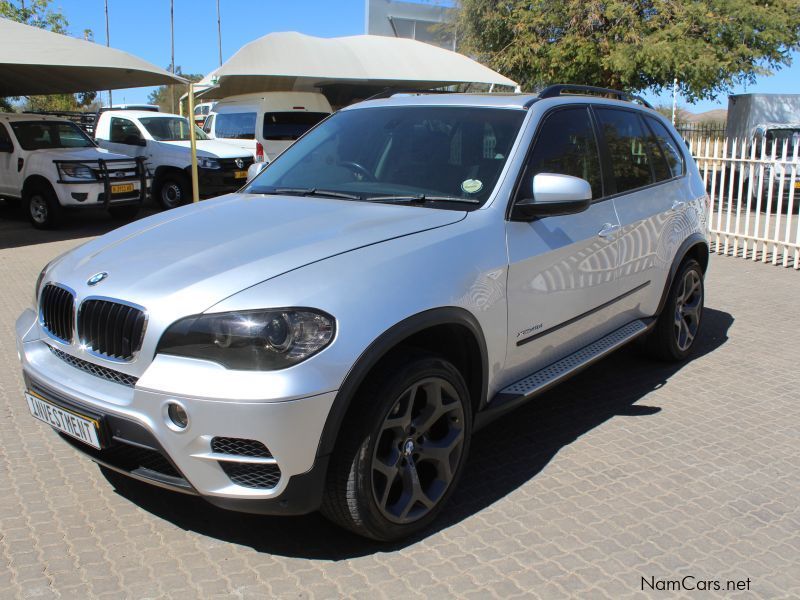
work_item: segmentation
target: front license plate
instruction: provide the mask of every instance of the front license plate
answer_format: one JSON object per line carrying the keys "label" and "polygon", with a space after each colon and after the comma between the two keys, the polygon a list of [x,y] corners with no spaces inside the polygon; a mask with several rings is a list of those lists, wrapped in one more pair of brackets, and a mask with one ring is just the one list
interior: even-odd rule
{"label": "front license plate", "polygon": [[234,178],[236,179],[240,179],[245,178],[247,177],[247,173],[246,169],[241,171],[235,171],[234,174]]}
{"label": "front license plate", "polygon": [[111,194],[119,194],[133,192],[135,188],[133,183],[127,183],[123,184],[111,184]]}
{"label": "front license plate", "polygon": [[64,409],[48,402],[33,394],[25,392],[25,396],[32,416],[46,423],[52,427],[97,449],[101,449],[98,433],[99,423],[95,420]]}
{"label": "front license plate", "polygon": [[794,185],[795,189],[800,189],[800,181],[796,181]]}

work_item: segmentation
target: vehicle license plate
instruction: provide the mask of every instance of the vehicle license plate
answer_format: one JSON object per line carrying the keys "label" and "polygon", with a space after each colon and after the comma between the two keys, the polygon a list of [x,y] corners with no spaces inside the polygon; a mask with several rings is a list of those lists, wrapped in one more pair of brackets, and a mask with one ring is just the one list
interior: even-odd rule
{"label": "vehicle license plate", "polygon": [[64,409],[48,402],[36,395],[25,392],[25,396],[32,416],[46,423],[52,427],[97,449],[101,449],[98,433],[100,424],[95,420]]}
{"label": "vehicle license plate", "polygon": [[246,178],[247,176],[247,171],[245,170],[241,170],[239,171],[235,171],[234,173],[234,177],[235,179],[239,179]]}
{"label": "vehicle license plate", "polygon": [[127,183],[123,184],[111,184],[111,194],[117,194],[126,193],[134,191],[135,187],[133,183]]}
{"label": "vehicle license plate", "polygon": [[795,189],[800,189],[800,181],[796,181],[794,185]]}

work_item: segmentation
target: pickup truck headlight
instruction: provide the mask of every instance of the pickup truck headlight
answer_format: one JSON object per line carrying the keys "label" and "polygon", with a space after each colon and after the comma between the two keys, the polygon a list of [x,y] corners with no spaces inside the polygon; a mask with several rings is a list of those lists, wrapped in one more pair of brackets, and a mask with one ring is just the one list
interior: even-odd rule
{"label": "pickup truck headlight", "polygon": [[190,316],[173,323],[161,337],[156,353],[175,355],[213,361],[231,369],[244,370],[279,370],[301,362],[319,352],[332,341],[335,331],[335,319],[319,310],[304,309],[277,309],[242,311]]}
{"label": "pickup truck headlight", "polygon": [[95,180],[96,178],[94,173],[87,165],[79,164],[65,164],[61,163],[59,167],[63,178],[89,180]]}
{"label": "pickup truck headlight", "polygon": [[198,167],[206,169],[220,169],[221,165],[217,159],[204,157],[198,157]]}

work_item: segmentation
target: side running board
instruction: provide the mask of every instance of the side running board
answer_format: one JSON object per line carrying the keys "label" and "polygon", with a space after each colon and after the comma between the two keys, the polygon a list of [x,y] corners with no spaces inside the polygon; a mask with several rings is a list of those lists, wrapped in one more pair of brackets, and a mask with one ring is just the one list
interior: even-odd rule
{"label": "side running board", "polygon": [[542,369],[533,373],[501,390],[492,400],[485,409],[476,415],[475,429],[479,429],[503,414],[513,409],[580,371],[646,332],[655,322],[654,318],[634,321],[614,331],[602,338]]}

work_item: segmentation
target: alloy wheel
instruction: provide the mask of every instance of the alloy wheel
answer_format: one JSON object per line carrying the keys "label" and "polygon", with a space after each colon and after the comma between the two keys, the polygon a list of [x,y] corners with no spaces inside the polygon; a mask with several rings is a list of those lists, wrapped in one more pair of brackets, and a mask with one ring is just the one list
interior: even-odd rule
{"label": "alloy wheel", "polygon": [[697,334],[701,320],[703,290],[701,276],[696,270],[692,269],[685,272],[676,300],[674,327],[676,342],[680,351],[686,351],[692,344]]}
{"label": "alloy wheel", "polygon": [[38,224],[42,224],[46,223],[48,216],[48,208],[46,200],[40,195],[35,195],[30,198],[30,208],[29,208],[32,219]]}
{"label": "alloy wheel", "polygon": [[452,384],[443,378],[433,377],[418,381],[401,394],[382,423],[372,458],[372,490],[375,502],[384,517],[395,523],[409,523],[421,519],[434,508],[451,485],[464,450],[465,422],[463,404]]}

